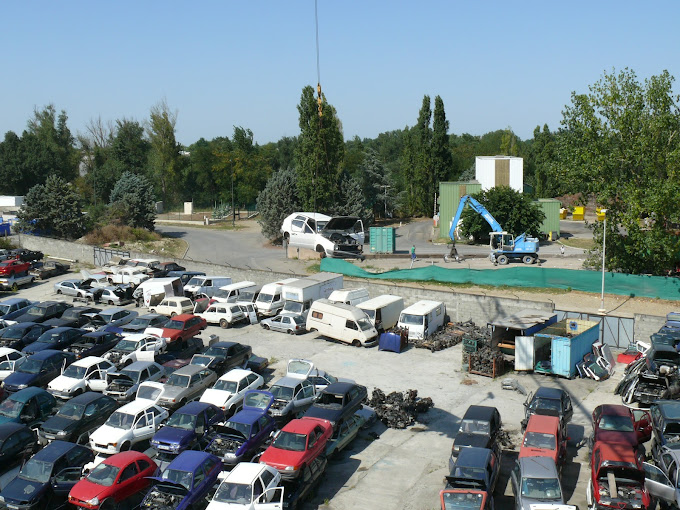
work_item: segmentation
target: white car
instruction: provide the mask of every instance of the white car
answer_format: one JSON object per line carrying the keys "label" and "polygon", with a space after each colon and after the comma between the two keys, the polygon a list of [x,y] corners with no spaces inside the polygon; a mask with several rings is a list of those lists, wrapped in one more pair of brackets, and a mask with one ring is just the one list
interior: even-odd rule
{"label": "white car", "polygon": [[158,381],[165,375],[165,371],[163,367],[157,363],[150,361],[137,361],[116,372],[107,373],[107,385],[103,392],[104,394],[113,398],[119,402],[124,402],[132,400],[136,395],[136,391],[141,383],[147,381]]}
{"label": "white car", "polygon": [[266,508],[283,508],[283,505],[277,507],[273,504],[284,497],[280,488],[281,476],[277,470],[265,464],[242,462],[237,465],[225,477],[215,493],[206,510],[252,510],[259,508],[259,504],[271,503],[272,507],[267,504]]}
{"label": "white car", "polygon": [[0,347],[0,381],[4,381],[5,378],[19,368],[26,358],[25,354],[14,349],[6,347]]}
{"label": "white car", "polygon": [[205,319],[208,324],[218,324],[223,328],[228,328],[235,323],[240,321],[244,321],[246,317],[239,305],[234,303],[222,303],[218,302],[211,305],[203,312],[195,314]]}
{"label": "white car", "polygon": [[171,317],[185,313],[191,313],[194,309],[194,305],[190,299],[185,297],[172,297],[163,299],[160,303],[149,308],[150,313],[155,313]]}
{"label": "white car", "polygon": [[231,370],[222,376],[217,380],[212,388],[206,389],[200,399],[200,402],[209,403],[221,408],[228,417],[234,414],[242,405],[243,399],[246,391],[262,388],[264,384],[263,377],[248,370],[240,369],[236,368]]}
{"label": "white car", "polygon": [[75,362],[66,368],[62,374],[54,379],[48,384],[47,391],[58,398],[66,400],[85,392],[89,390],[102,392],[106,387],[107,383],[106,379],[107,374],[116,370],[114,365],[110,362],[102,358],[94,356],[89,356]]}
{"label": "white car", "polygon": [[125,366],[137,361],[152,361],[157,353],[164,352],[167,346],[166,339],[145,333],[126,333],[116,346],[102,356],[119,367]]}
{"label": "white car", "polygon": [[152,404],[157,404],[160,398],[163,393],[164,388],[164,384],[159,382],[153,381],[147,381],[140,384],[137,390],[136,396],[135,400],[142,401]]}
{"label": "white car", "polygon": [[360,256],[363,249],[365,236],[363,224],[360,218],[347,216],[332,217],[318,213],[298,212],[286,217],[280,229],[284,239],[288,242],[289,246],[310,249],[329,257],[348,255]]}
{"label": "white car", "polygon": [[158,406],[142,400],[138,401],[135,400],[116,410],[109,418],[106,423],[90,435],[90,445],[94,452],[109,455],[129,450],[132,446],[143,441],[150,440],[159,428],[162,422],[169,417],[168,411]]}

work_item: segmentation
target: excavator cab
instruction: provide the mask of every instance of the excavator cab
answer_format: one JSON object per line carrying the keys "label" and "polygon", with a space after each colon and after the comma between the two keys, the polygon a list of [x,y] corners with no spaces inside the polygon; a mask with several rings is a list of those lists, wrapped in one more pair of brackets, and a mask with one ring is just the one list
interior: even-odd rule
{"label": "excavator cab", "polygon": [[506,232],[491,232],[490,235],[491,243],[491,247],[492,251],[512,252],[514,249],[514,235]]}

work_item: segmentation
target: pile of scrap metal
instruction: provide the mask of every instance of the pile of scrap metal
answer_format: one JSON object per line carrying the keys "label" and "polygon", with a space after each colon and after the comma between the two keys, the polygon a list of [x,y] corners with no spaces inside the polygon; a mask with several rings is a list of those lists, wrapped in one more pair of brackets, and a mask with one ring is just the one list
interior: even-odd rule
{"label": "pile of scrap metal", "polygon": [[581,361],[576,364],[576,368],[581,378],[590,378],[600,382],[607,379],[614,373],[615,367],[615,359],[608,345],[598,342],[593,345],[593,352],[585,355]]}
{"label": "pile of scrap metal", "polygon": [[441,329],[434,334],[424,339],[416,339],[411,341],[416,348],[424,348],[429,349],[433,352],[442,350],[459,344],[465,339],[470,339],[475,340],[479,343],[488,343],[490,336],[490,332],[488,327],[477,327],[473,321],[469,321],[456,323],[448,323]]}
{"label": "pile of scrap metal", "polygon": [[631,404],[637,402],[643,404],[650,404],[657,400],[678,398],[680,394],[680,374],[678,370],[680,366],[680,355],[673,346],[659,344],[653,346],[646,351],[643,356],[629,364],[625,370],[624,377],[616,387],[615,394],[621,395],[624,404]]}
{"label": "pile of scrap metal", "polygon": [[467,368],[469,373],[494,377],[500,376],[503,372],[504,362],[503,354],[499,351],[492,349],[488,346],[483,346],[482,348],[478,348],[476,352],[469,353],[467,357],[467,365],[464,362],[463,369]]}
{"label": "pile of scrap metal", "polygon": [[379,419],[389,428],[403,429],[415,423],[418,414],[426,412],[429,408],[434,406],[433,402],[431,398],[417,398],[418,390],[409,390],[404,393],[394,391],[386,396],[380,389],[374,388],[371,398],[367,404],[374,409]]}

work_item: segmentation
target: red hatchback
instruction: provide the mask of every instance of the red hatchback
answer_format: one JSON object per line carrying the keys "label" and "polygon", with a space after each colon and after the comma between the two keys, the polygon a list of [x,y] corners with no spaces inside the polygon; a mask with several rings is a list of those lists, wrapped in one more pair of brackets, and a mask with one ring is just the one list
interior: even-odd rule
{"label": "red hatchback", "polygon": [[567,439],[564,433],[560,418],[556,416],[532,415],[529,419],[518,458],[529,457],[544,456],[552,458],[557,466],[565,461],[566,453]]}
{"label": "red hatchback", "polygon": [[273,442],[265,451],[260,458],[260,462],[268,465],[278,470],[284,479],[294,479],[301,473],[304,467],[308,465],[324,451],[328,440],[331,436],[333,429],[332,425],[328,420],[306,417],[295,419],[288,423],[275,437]]}
{"label": "red hatchback", "polygon": [[13,276],[13,275],[23,273],[27,271],[31,268],[31,264],[17,259],[12,259],[0,262],[0,275]]}
{"label": "red hatchback", "polygon": [[604,404],[596,407],[592,413],[593,425],[593,432],[591,438],[591,444],[602,442],[611,444],[616,443],[622,443],[634,447],[647,441],[651,438],[652,426],[651,417],[648,411],[641,409],[631,409],[623,405],[609,404]]}
{"label": "red hatchback", "polygon": [[190,338],[198,334],[207,327],[207,323],[205,319],[191,314],[182,314],[175,316],[167,323],[163,326],[161,336],[169,342]]}
{"label": "red hatchback", "polygon": [[126,451],[111,456],[96,466],[89,475],[78,482],[71,490],[68,497],[69,503],[87,509],[101,509],[105,510],[117,508],[120,502],[135,494],[148,488],[151,482],[149,478],[155,475],[157,471],[157,465],[145,454],[134,451]]}

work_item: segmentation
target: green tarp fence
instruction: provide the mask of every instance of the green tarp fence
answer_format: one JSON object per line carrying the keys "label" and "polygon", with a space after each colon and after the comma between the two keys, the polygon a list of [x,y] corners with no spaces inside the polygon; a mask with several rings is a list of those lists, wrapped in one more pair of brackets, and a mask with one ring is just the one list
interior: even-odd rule
{"label": "green tarp fence", "polygon": [[[477,285],[523,287],[528,288],[534,287],[570,289],[600,294],[601,290],[602,273],[595,271],[575,270],[524,266],[482,270],[456,268],[450,269],[432,265],[413,269],[393,270],[381,273],[371,273],[344,260],[324,258],[321,262],[321,271],[334,272],[353,277],[386,280],[431,281],[446,283],[465,283]],[[680,279],[668,277],[644,276],[615,273],[605,273],[605,293],[637,297],[644,297],[680,301]]]}

